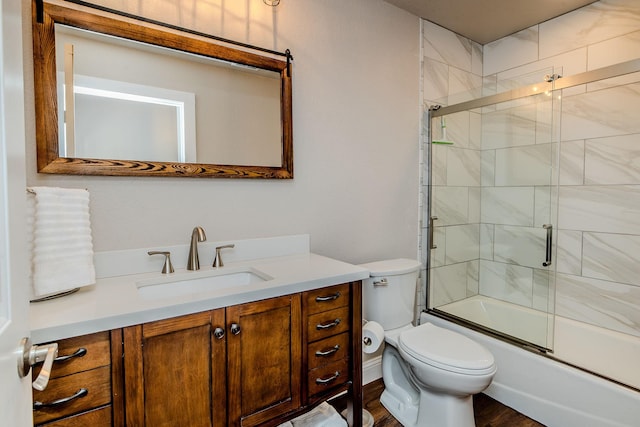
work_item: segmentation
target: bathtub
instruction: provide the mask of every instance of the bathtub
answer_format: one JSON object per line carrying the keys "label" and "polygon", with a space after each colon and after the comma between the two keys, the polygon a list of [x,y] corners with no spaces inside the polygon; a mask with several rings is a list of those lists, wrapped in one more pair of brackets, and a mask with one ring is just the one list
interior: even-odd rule
{"label": "bathtub", "polygon": [[[550,427],[640,426],[640,392],[560,362],[554,358],[569,361],[584,368],[600,372],[626,383],[640,381],[640,369],[638,363],[640,359],[640,340],[632,339],[628,336],[556,316],[554,331],[554,353],[550,358],[462,326],[429,313],[421,313],[421,323],[428,322],[462,333],[487,347],[494,355],[498,369],[496,376],[485,393],[508,406]],[[475,322],[489,326],[489,322],[506,318],[517,333],[524,337],[541,339],[547,328],[529,327],[536,322],[546,322],[546,315],[526,308],[481,296],[477,296],[445,306],[447,311]]]}
{"label": "bathtub", "polygon": [[549,331],[547,314],[539,311],[480,295],[472,297],[439,307],[439,309],[455,316],[465,319],[492,329],[498,330],[507,335],[519,338],[543,348],[548,348],[548,343],[552,342],[553,337]]}

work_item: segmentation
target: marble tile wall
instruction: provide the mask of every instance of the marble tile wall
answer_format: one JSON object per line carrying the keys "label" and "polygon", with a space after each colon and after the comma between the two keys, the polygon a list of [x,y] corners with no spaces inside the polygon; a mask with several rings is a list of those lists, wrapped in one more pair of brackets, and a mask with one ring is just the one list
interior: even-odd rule
{"label": "marble tile wall", "polygon": [[[640,161],[640,124],[637,113],[640,109],[640,79],[636,74],[569,89],[562,92],[558,180],[560,184],[557,209],[556,310],[560,315],[640,337]],[[547,112],[527,105],[513,105],[482,112],[480,123],[480,219],[478,229],[478,291],[501,299],[544,310],[554,302],[549,298],[548,273],[531,260],[544,246],[544,233],[540,228],[555,199],[548,187],[555,177],[541,171],[556,146],[549,144],[550,124],[539,121]],[[519,84],[528,84],[533,76],[549,69],[567,76],[640,57],[640,3],[636,0],[601,0],[593,4],[482,47],[484,82],[494,82],[497,91]],[[444,231],[436,234],[443,242],[445,254],[435,259],[452,272],[449,261],[459,261],[457,275],[463,277],[471,250],[450,249],[452,242],[476,243],[468,238],[471,227],[464,229],[466,240],[459,236],[464,230],[454,230],[455,236],[447,238],[449,225],[442,223]],[[454,222],[469,218],[470,196],[462,207],[460,190],[440,190],[441,194],[449,193],[449,205],[441,211],[464,209]],[[465,287],[473,273],[457,286],[447,285],[448,291],[437,294],[439,302],[462,298],[476,287]],[[433,162],[446,161],[439,172],[440,184],[445,183],[452,173],[444,169],[451,155],[456,166],[471,163],[467,154],[464,162],[448,151],[435,153]],[[475,186],[476,171],[455,174],[468,197]],[[450,95],[441,90],[440,96]]]}
{"label": "marble tile wall", "polygon": [[[484,82],[482,75],[482,46],[452,32],[427,21],[422,21],[423,58],[422,63],[423,82],[422,87],[423,109],[425,113],[423,123],[421,208],[422,212],[421,237],[420,241],[423,266],[426,265],[428,229],[428,196],[427,177],[430,172],[433,185],[434,215],[439,216],[434,233],[434,240],[438,247],[432,254],[430,262],[435,267],[431,280],[439,284],[430,287],[433,291],[429,299],[436,305],[478,293],[481,160],[480,151],[482,125],[479,112],[464,112],[448,116],[443,124],[439,119],[434,120],[434,139],[454,141],[454,145],[432,145],[433,169],[429,172],[428,145],[428,122],[426,112],[431,105],[449,105],[475,98],[481,95]],[[418,294],[418,312],[425,308],[427,275],[424,269],[421,274],[422,284]],[[446,138],[441,130],[446,126]]]}
{"label": "marble tile wall", "polygon": [[[552,168],[554,155],[558,145],[551,143],[552,109],[545,105],[552,102],[550,97],[542,95],[483,108],[482,120],[480,248],[479,293],[512,303],[547,311],[552,297],[547,268],[542,266],[546,253],[546,230],[542,228],[542,224],[551,223],[551,193],[550,186],[553,181]],[[510,89],[513,84],[532,84],[532,78],[529,74],[519,78],[510,77],[504,82],[497,77],[497,87]]]}
{"label": "marble tile wall", "polygon": [[[435,237],[438,247],[430,261],[437,267],[430,287],[432,304],[437,305],[469,296],[479,292],[544,311],[553,306],[559,315],[640,337],[640,194],[640,77],[632,75],[569,89],[562,92],[560,147],[550,144],[552,128],[546,108],[514,104],[479,112],[458,113],[460,117],[447,118],[447,136],[456,140],[454,146],[433,146],[433,170],[434,206],[438,206]],[[516,85],[525,84],[552,71],[568,76],[640,57],[640,2],[636,0],[602,0],[482,47],[424,20],[423,105],[452,103]],[[549,216],[556,197],[548,187],[556,177],[540,171],[559,148],[557,211],[556,295],[549,291],[549,273],[530,260],[544,247],[544,233],[540,227]],[[427,220],[422,220],[423,248],[427,238]],[[426,203],[422,203],[423,218],[427,218]],[[462,243],[462,249],[450,247]],[[428,190],[423,186],[424,199]]]}

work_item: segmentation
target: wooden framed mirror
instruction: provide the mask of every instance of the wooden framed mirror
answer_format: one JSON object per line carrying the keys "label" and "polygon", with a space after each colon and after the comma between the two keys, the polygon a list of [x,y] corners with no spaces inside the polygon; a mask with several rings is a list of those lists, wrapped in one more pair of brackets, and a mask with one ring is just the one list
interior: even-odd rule
{"label": "wooden framed mirror", "polygon": [[292,88],[289,61],[234,48],[190,32],[176,30],[107,12],[60,1],[45,1],[40,11],[34,0],[32,14],[33,29],[37,159],[38,172],[56,174],[129,176],[164,176],[293,179],[292,105]]}

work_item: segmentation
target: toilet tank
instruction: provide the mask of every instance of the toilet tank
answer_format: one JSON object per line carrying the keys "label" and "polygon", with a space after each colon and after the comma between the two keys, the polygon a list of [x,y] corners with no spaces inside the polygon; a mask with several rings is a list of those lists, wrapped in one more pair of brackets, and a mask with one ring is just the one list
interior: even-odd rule
{"label": "toilet tank", "polygon": [[414,318],[417,280],[421,265],[419,261],[408,259],[394,259],[364,264],[360,266],[370,271],[370,278],[363,281],[363,316],[365,320],[378,322],[386,331],[410,324]]}

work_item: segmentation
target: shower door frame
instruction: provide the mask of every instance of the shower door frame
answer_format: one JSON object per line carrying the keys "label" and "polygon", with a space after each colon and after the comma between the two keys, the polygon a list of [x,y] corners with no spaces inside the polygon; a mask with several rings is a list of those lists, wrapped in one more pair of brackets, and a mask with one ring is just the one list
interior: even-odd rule
{"label": "shower door frame", "polygon": [[[427,176],[428,195],[427,200],[427,218],[423,219],[428,222],[428,237],[426,241],[426,272],[426,279],[425,312],[442,318],[521,347],[527,349],[542,353],[552,352],[552,348],[547,348],[451,314],[429,306],[432,251],[434,240],[434,225],[432,219],[433,199],[432,166],[433,162],[432,149],[432,119],[459,112],[470,110],[537,95],[548,92],[553,94],[569,88],[634,73],[640,72],[640,58],[561,78],[551,78],[546,81],[541,82],[459,103],[449,106],[434,105],[429,108],[426,115],[428,136],[427,141],[427,154],[429,169]],[[551,187],[557,187],[557,178],[560,164],[556,161],[554,173],[556,177],[556,182],[551,182]],[[551,276],[555,273],[556,265],[554,262],[549,270]],[[549,332],[549,336],[553,338],[553,322]],[[560,137],[557,141],[551,140],[550,144],[560,144]],[[555,316],[555,310],[546,314],[550,316]],[[555,254],[556,243],[554,239],[553,246]],[[557,194],[555,207],[557,211]]]}
{"label": "shower door frame", "polygon": [[640,58],[624,62],[577,74],[572,76],[560,78],[554,81],[546,81],[529,85],[495,94],[482,97],[468,101],[462,102],[449,106],[443,106],[431,110],[430,118],[434,118],[462,111],[469,110],[539,94],[548,91],[555,91],[565,89],[576,86],[625,75],[640,71]]}

